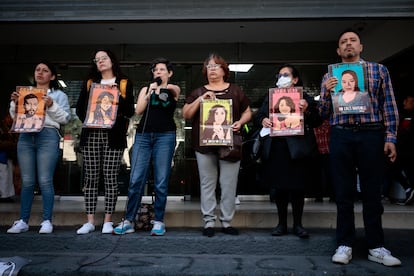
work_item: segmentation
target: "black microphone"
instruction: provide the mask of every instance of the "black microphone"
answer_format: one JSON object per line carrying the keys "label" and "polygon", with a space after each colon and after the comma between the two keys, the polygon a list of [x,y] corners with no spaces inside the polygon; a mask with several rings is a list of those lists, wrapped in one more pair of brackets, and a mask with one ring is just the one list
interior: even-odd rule
{"label": "black microphone", "polygon": [[[162,79],[159,77],[155,77],[157,78],[153,79],[153,82],[156,82],[158,87],[159,86],[160,86],[162,82]],[[151,94],[155,92],[155,89],[152,89],[151,92]]]}
{"label": "black microphone", "polygon": [[156,77],[154,80],[154,82],[156,82],[158,86],[161,85],[162,81],[163,80],[159,77]]}

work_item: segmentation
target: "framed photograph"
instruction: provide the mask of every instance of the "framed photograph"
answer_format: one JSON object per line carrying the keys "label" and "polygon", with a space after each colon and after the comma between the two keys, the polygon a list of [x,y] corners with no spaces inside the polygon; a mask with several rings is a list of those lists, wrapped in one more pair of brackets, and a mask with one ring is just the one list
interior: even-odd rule
{"label": "framed photograph", "polygon": [[272,122],[272,126],[270,130],[270,136],[285,136],[304,135],[304,128],[303,113],[299,107],[299,103],[303,96],[303,91],[302,87],[294,87],[290,88],[269,88],[269,118]]}
{"label": "framed photograph", "polygon": [[201,102],[200,107],[200,146],[233,146],[233,134],[231,125],[233,121],[232,106],[232,99],[217,99],[215,100],[205,100]]}
{"label": "framed photograph", "polygon": [[333,108],[335,115],[350,114],[360,114],[371,113],[372,109],[372,105],[368,91],[368,85],[366,75],[366,67],[364,63],[359,62],[355,63],[341,63],[328,65],[328,68],[330,75],[338,79],[338,83],[335,87],[331,95],[332,99]]}
{"label": "framed photograph", "polygon": [[91,86],[87,110],[87,114],[84,122],[82,127],[91,128],[101,128],[108,129],[112,128],[114,124],[116,119],[119,101],[119,95],[120,93],[117,85],[110,85],[94,83]]}
{"label": "framed photograph", "polygon": [[44,126],[45,117],[45,113],[46,107],[43,98],[47,94],[47,90],[42,88],[37,88],[30,86],[17,86],[16,90],[19,94],[18,102],[17,102],[15,119],[14,119],[11,131],[18,133],[27,133],[38,132],[42,130]]}

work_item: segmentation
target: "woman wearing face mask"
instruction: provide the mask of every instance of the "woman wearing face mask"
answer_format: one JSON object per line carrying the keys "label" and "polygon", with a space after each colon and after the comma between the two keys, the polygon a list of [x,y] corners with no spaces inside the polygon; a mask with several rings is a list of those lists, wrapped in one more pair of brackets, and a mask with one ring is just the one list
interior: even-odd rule
{"label": "woman wearing face mask", "polygon": [[[288,139],[294,139],[291,137],[279,137],[271,137],[271,144],[268,153],[264,154],[267,158],[263,160],[263,169],[265,181],[270,185],[271,191],[275,192],[270,196],[275,199],[278,212],[279,221],[277,227],[270,233],[274,236],[278,236],[287,234],[287,223],[288,203],[291,201],[293,217],[293,233],[301,238],[308,238],[310,234],[302,227],[302,218],[304,203],[304,198],[305,184],[309,178],[310,171],[309,166],[310,156],[294,160],[291,156],[288,144]],[[304,115],[305,135],[314,135],[312,128],[319,126],[322,122],[315,103],[312,97],[304,93],[304,97],[300,100],[299,107],[302,111]],[[291,65],[286,64],[280,67],[278,71],[278,77],[277,86],[280,88],[288,88],[300,84],[299,72]],[[269,98],[267,94],[263,103],[255,118],[256,122],[266,128],[272,127],[272,123],[269,117]]]}

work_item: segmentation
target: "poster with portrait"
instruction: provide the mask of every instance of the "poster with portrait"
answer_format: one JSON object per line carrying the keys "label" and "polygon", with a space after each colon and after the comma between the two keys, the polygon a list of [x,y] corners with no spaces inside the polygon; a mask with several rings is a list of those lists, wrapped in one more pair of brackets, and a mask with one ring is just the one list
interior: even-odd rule
{"label": "poster with portrait", "polygon": [[289,88],[269,88],[269,118],[272,122],[272,126],[270,130],[270,136],[287,136],[304,135],[304,126],[303,113],[299,107],[299,103],[303,96],[303,91],[302,87],[293,87]]}
{"label": "poster with portrait", "polygon": [[335,87],[331,95],[332,99],[333,108],[335,115],[350,114],[364,114],[372,112],[372,106],[369,95],[366,74],[366,65],[362,62],[358,62],[356,63],[344,63],[332,64],[328,66],[329,74],[338,79],[338,83]]}
{"label": "poster with portrait", "polygon": [[112,85],[93,83],[90,90],[89,98],[86,117],[82,127],[89,128],[101,128],[108,129],[112,128],[115,122],[117,114],[119,99],[119,95],[120,93],[117,85]]}
{"label": "poster with portrait", "polygon": [[12,132],[19,133],[29,133],[38,132],[42,130],[44,126],[45,117],[45,113],[46,107],[43,98],[47,94],[47,90],[42,88],[37,88],[30,86],[17,86],[15,91],[19,93],[19,96],[16,107],[16,113],[11,130]]}
{"label": "poster with portrait", "polygon": [[231,125],[233,121],[232,106],[232,99],[217,99],[215,100],[203,100],[200,104],[200,146],[229,146],[233,145],[233,134]]}

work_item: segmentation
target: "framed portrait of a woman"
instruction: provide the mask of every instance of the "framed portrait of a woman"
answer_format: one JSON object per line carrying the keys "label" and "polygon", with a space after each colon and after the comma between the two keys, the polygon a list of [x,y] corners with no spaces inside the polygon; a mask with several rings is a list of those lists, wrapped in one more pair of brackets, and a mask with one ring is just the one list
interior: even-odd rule
{"label": "framed portrait of a woman", "polygon": [[293,87],[289,88],[269,88],[269,118],[272,122],[272,126],[270,130],[270,136],[285,136],[304,135],[304,128],[303,113],[299,107],[299,102],[303,96],[303,92],[302,87]]}
{"label": "framed portrait of a woman", "polygon": [[328,69],[330,74],[338,79],[338,83],[334,88],[332,95],[333,110],[335,114],[362,114],[371,112],[372,107],[369,95],[367,91],[366,68],[363,62],[358,62],[354,63],[341,63],[329,65]]}
{"label": "framed portrait of a woman", "polygon": [[215,100],[205,100],[201,102],[200,113],[200,146],[230,146],[233,144],[232,121],[232,99],[217,99]]}
{"label": "framed portrait of a woman", "polygon": [[117,87],[118,86],[93,83],[91,87],[88,104],[87,113],[83,126],[87,128],[112,128],[116,120],[119,98],[120,93]]}

